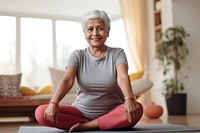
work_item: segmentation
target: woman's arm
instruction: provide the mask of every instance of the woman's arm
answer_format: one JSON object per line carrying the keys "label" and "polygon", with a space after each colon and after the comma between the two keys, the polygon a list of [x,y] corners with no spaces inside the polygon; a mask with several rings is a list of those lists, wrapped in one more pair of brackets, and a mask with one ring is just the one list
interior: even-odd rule
{"label": "woman's arm", "polygon": [[130,122],[132,121],[139,116],[141,112],[137,112],[136,110],[141,107],[137,104],[137,103],[134,98],[134,94],[133,94],[131,86],[129,77],[128,72],[128,66],[125,64],[121,64],[117,66],[117,80],[120,87],[124,96],[125,100],[124,107],[126,114],[127,118]]}
{"label": "woman's arm", "polygon": [[67,67],[65,71],[65,73],[60,82],[57,88],[55,93],[50,101],[50,102],[59,103],[63,98],[71,89],[74,83],[76,73],[76,69],[72,67]]}
{"label": "woman's arm", "polygon": [[127,64],[121,64],[117,66],[117,80],[118,84],[120,87],[124,96],[124,98],[128,99],[129,98],[134,98],[134,96],[133,91],[132,91],[129,77],[128,72],[128,68]]}
{"label": "woman's arm", "polygon": [[59,112],[58,108],[58,104],[68,92],[69,92],[72,87],[74,83],[76,71],[75,69],[71,67],[67,67],[65,71],[65,73],[60,82],[55,93],[49,103],[49,104],[44,113],[44,118],[47,120],[51,122],[57,122],[58,118],[58,112]]}

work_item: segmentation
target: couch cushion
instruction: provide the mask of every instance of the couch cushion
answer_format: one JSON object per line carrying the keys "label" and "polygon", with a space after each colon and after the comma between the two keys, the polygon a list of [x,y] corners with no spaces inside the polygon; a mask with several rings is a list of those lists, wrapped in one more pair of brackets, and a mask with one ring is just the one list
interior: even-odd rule
{"label": "couch cushion", "polygon": [[[63,70],[55,69],[57,68],[52,68],[50,67],[49,69],[52,81],[53,91],[53,93],[56,91],[57,87],[59,84],[63,75],[64,75],[65,71]],[[73,84],[72,88],[68,93],[60,102],[60,104],[70,104],[75,100],[76,96],[76,89],[77,85],[76,85],[77,83],[75,78],[74,85]]]}
{"label": "couch cushion", "polygon": [[138,79],[142,78],[142,77],[144,73],[144,71],[140,71],[133,73],[129,74],[130,80],[131,82]]}
{"label": "couch cushion", "polygon": [[22,74],[20,72],[19,74],[9,75],[0,75],[0,97],[3,98],[21,98],[22,96],[20,89],[21,79]]}
{"label": "couch cushion", "polygon": [[52,85],[44,85],[40,87],[39,87],[37,91],[37,94],[51,94],[52,92]]}
{"label": "couch cushion", "polygon": [[149,79],[145,78],[140,78],[142,79],[138,79],[131,82],[131,86],[134,94],[135,96],[139,96],[143,93],[150,89],[153,85],[153,84]]}
{"label": "couch cushion", "polygon": [[36,90],[32,87],[23,85],[21,87],[20,85],[21,92],[23,96],[32,96],[37,94]]}
{"label": "couch cushion", "polygon": [[[65,72],[64,70],[60,70],[55,68],[51,68],[50,66],[49,70],[51,77],[53,89],[53,94],[55,92],[61,80],[61,79],[63,76]],[[69,93],[76,93],[76,80],[75,78],[74,84],[72,88]]]}
{"label": "couch cushion", "polygon": [[60,70],[55,68],[51,68],[50,66],[49,70],[51,78],[53,89],[53,93],[55,93],[56,89],[58,86],[61,80],[61,79],[63,76],[65,72],[64,70]]}
{"label": "couch cushion", "polygon": [[28,86],[22,85],[21,87],[20,85],[22,95],[25,96],[31,96],[43,94],[51,94],[52,92],[52,85],[45,85],[40,87],[36,90],[35,88]]}

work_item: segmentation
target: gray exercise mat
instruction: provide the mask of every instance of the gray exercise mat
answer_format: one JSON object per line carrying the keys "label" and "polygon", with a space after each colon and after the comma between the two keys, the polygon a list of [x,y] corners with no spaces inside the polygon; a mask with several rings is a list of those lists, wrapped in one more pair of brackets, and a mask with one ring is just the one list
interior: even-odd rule
{"label": "gray exercise mat", "polygon": [[[196,128],[188,126],[179,125],[175,124],[139,124],[134,127],[134,128],[126,130],[109,131],[85,131],[85,133],[117,133],[115,132],[124,133],[153,133],[170,132],[196,132],[200,131],[200,128]],[[41,126],[21,126],[19,129],[18,133],[68,133],[68,131],[66,131],[54,128],[47,127]]]}

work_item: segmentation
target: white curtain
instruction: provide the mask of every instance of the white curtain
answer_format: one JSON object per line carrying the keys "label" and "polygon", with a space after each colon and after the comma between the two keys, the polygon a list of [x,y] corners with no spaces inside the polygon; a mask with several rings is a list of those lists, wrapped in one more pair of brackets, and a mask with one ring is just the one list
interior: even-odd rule
{"label": "white curtain", "polygon": [[[124,24],[128,43],[129,51],[130,49],[131,58],[137,71],[141,71],[142,70],[146,72],[147,73],[147,48],[147,25],[146,20],[147,22],[146,9],[146,0],[120,0],[121,14]],[[138,101],[142,103],[143,105],[148,103],[149,102],[146,102],[150,100],[149,93],[145,93],[145,94],[139,97]]]}
{"label": "white curtain", "polygon": [[145,0],[120,0],[121,14],[124,24],[129,48],[134,65],[138,71],[146,69],[146,52],[147,48],[146,44],[146,28],[147,30],[146,23],[146,4]]}

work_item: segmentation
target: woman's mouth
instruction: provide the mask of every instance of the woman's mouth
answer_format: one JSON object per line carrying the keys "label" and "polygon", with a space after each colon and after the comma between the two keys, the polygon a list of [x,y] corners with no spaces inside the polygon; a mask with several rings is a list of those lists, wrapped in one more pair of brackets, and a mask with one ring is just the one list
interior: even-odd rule
{"label": "woman's mouth", "polygon": [[94,41],[98,41],[102,38],[92,38],[90,39]]}

